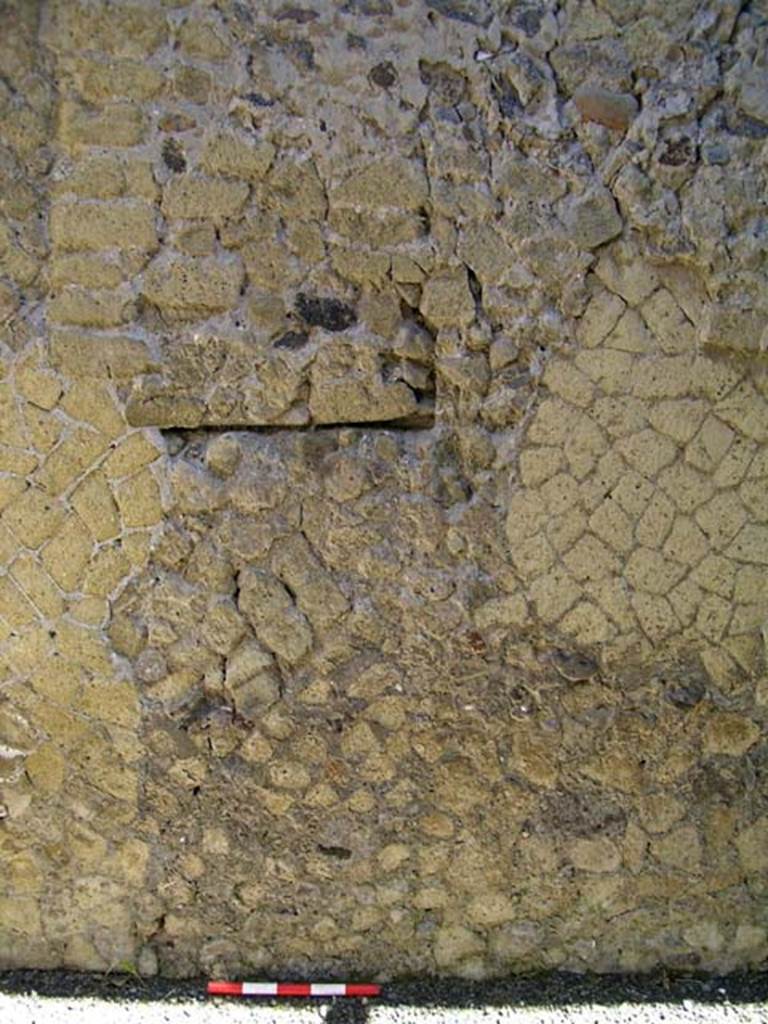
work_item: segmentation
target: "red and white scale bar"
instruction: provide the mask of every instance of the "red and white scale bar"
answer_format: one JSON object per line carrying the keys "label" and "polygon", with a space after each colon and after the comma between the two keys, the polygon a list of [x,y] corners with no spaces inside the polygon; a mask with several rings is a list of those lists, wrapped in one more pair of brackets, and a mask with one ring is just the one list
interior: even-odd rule
{"label": "red and white scale bar", "polygon": [[286,997],[320,997],[343,996],[359,997],[380,995],[381,986],[376,984],[358,983],[299,983],[277,982],[242,982],[212,981],[207,984],[208,995],[249,996]]}

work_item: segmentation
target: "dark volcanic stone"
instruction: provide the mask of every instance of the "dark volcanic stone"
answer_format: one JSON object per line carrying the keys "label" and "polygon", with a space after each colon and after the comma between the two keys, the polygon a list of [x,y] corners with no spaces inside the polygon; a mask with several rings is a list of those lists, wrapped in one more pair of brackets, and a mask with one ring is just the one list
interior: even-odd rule
{"label": "dark volcanic stone", "polygon": [[728,120],[728,128],[734,135],[747,138],[756,139],[763,139],[768,137],[768,126],[754,119],[744,115],[733,113]]}
{"label": "dark volcanic stone", "polygon": [[590,837],[597,835],[616,835],[622,833],[626,825],[626,813],[609,794],[585,792],[558,792],[548,795],[544,801],[540,822],[540,830],[544,832],[554,830],[561,831],[573,836]]}
{"label": "dark volcanic stone", "polygon": [[302,39],[299,39],[290,41],[285,47],[285,51],[295,66],[308,70],[313,70],[316,68],[314,47],[308,40]]}
{"label": "dark volcanic stone", "polygon": [[465,99],[467,83],[465,77],[445,63],[431,63],[423,60],[419,62],[420,80],[424,85],[428,86],[435,96],[444,104],[456,105]]}
{"label": "dark volcanic stone", "polygon": [[345,847],[334,845],[328,845],[318,844],[317,848],[319,852],[326,856],[344,860],[349,859],[352,855],[352,851]]}
{"label": "dark volcanic stone", "polygon": [[341,9],[344,13],[348,13],[357,14],[365,16],[387,16],[392,15],[393,9],[390,0],[346,0]]}
{"label": "dark volcanic stone", "polygon": [[523,109],[518,93],[512,85],[505,80],[500,80],[494,83],[493,91],[495,96],[500,114],[504,117],[512,119],[516,118]]}
{"label": "dark volcanic stone", "polygon": [[517,13],[515,23],[529,38],[535,36],[541,27],[542,13],[534,8],[526,8]]}
{"label": "dark volcanic stone", "polygon": [[285,334],[274,342],[274,347],[283,349],[296,350],[305,346],[309,340],[309,335],[305,332],[290,331]]}
{"label": "dark volcanic stone", "polygon": [[177,173],[185,172],[187,166],[184,154],[179,144],[175,139],[169,138],[164,141],[162,148],[162,157],[164,162],[169,169]]}
{"label": "dark volcanic stone", "polygon": [[659,158],[660,163],[667,166],[680,166],[695,162],[695,158],[696,148],[693,142],[688,138],[680,138],[682,139],[668,142],[664,151]]}
{"label": "dark volcanic stone", "polygon": [[318,12],[303,8],[288,8],[277,14],[275,19],[278,21],[290,20],[300,24],[304,24],[316,20],[319,16]]}
{"label": "dark volcanic stone", "polygon": [[586,681],[598,673],[599,668],[595,659],[580,652],[572,652],[556,648],[551,655],[551,661],[558,674],[570,682]]}
{"label": "dark volcanic stone", "polygon": [[269,107],[274,106],[274,101],[256,92],[247,93],[246,99],[255,106],[264,107]]}
{"label": "dark volcanic stone", "polygon": [[426,0],[426,6],[450,19],[484,27],[491,23],[493,12],[486,0]]}
{"label": "dark volcanic stone", "polygon": [[668,701],[676,706],[683,708],[690,708],[695,706],[705,697],[706,687],[704,682],[699,676],[694,676],[688,679],[678,679],[667,682],[665,689],[665,696]]}
{"label": "dark volcanic stone", "polygon": [[389,62],[384,62],[373,67],[369,75],[371,82],[383,88],[389,88],[397,82],[398,76],[395,67]]}
{"label": "dark volcanic stone", "polygon": [[356,312],[350,306],[337,299],[312,296],[299,292],[296,303],[296,310],[301,318],[309,325],[321,327],[330,332],[338,332],[346,330],[357,322]]}

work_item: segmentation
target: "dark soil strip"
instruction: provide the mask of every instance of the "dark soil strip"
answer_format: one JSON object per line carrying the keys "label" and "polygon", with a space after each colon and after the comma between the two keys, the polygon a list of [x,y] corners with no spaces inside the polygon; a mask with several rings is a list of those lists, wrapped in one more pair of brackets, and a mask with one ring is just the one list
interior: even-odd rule
{"label": "dark soil strip", "polygon": [[[497,981],[471,982],[460,979],[400,979],[384,985],[380,1003],[420,1006],[551,1006],[587,1004],[610,1005],[620,1003],[677,1002],[688,999],[704,1003],[768,1003],[768,974],[767,970],[733,973],[723,977],[695,974],[595,975],[551,972],[531,975],[520,975]],[[49,971],[18,970],[0,973],[0,991],[11,993],[35,993],[42,996],[93,997],[104,999],[177,1001],[206,1000],[205,979],[143,979],[129,975]]]}

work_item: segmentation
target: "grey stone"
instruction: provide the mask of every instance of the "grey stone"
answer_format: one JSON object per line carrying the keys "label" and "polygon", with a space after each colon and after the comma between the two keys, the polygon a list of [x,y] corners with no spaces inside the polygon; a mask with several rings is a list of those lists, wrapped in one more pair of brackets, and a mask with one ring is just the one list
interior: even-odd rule
{"label": "grey stone", "polygon": [[623,223],[614,198],[608,189],[599,186],[591,189],[572,204],[566,216],[566,225],[575,243],[582,249],[595,249],[621,234],[623,227]]}

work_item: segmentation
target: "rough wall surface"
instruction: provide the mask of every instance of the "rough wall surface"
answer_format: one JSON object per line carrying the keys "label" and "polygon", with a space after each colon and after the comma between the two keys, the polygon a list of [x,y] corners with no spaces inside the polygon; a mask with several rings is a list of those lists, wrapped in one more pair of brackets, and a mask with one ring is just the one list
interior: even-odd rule
{"label": "rough wall surface", "polygon": [[539,967],[614,970],[759,966],[768,955],[768,676],[766,670],[768,531],[768,5],[762,0],[385,0],[118,2],[0,0],[0,965],[130,968],[176,975],[207,971],[442,972],[477,977]]}

